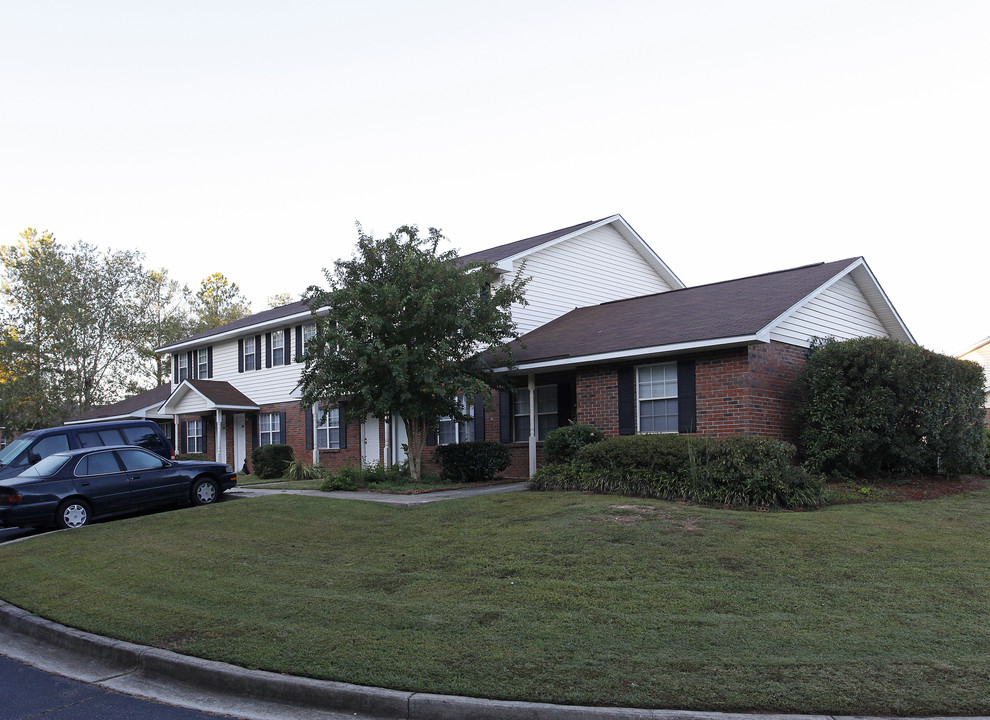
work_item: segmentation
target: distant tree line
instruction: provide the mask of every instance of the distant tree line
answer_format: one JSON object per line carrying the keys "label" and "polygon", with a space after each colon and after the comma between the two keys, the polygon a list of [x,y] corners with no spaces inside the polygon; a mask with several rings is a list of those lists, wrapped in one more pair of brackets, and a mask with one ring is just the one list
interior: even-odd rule
{"label": "distant tree line", "polygon": [[167,268],[146,268],[139,251],[104,250],[81,240],[70,246],[59,243],[51,232],[27,228],[14,245],[0,247],[0,426],[18,431],[57,424],[78,413],[119,400],[168,381],[171,371],[169,358],[156,354],[156,349],[196,333],[248,315],[252,310],[237,285],[217,271],[203,279],[197,293],[170,277]]}

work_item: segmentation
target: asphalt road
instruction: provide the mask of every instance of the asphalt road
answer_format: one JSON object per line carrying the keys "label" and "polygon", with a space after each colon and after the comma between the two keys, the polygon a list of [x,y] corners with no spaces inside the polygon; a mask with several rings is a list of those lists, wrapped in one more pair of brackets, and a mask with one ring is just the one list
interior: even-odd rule
{"label": "asphalt road", "polygon": [[47,720],[196,720],[214,720],[228,717],[185,709],[143,700],[41,671],[0,655],[0,720],[24,720],[43,717]]}

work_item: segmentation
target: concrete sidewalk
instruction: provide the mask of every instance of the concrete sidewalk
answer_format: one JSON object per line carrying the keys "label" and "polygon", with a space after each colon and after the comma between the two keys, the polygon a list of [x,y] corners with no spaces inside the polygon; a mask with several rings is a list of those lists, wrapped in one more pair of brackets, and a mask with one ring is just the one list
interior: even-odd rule
{"label": "concrete sidewalk", "polygon": [[359,500],[405,506],[426,504],[443,500],[462,498],[471,496],[523,491],[528,488],[528,482],[521,482],[447,490],[441,490],[410,494],[346,491],[293,490],[285,489],[254,488],[250,486],[233,488],[224,493],[233,497],[255,497],[264,495],[289,494],[328,498]]}

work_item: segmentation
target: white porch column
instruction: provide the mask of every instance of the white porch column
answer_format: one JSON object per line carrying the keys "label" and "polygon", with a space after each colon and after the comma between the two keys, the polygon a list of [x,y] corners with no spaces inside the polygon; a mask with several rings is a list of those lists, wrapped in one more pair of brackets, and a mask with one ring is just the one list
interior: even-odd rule
{"label": "white porch column", "polygon": [[538,431],[537,424],[538,417],[536,403],[536,397],[535,374],[530,373],[528,377],[529,403],[529,422],[530,430],[528,446],[529,454],[529,476],[531,477],[535,474],[536,470],[537,434]]}
{"label": "white porch column", "polygon": [[312,453],[312,465],[319,465],[318,431],[318,427],[321,419],[319,415],[318,403],[314,403],[311,409],[312,419],[313,435],[312,442],[313,446]]}
{"label": "white porch column", "polygon": [[215,454],[217,462],[227,464],[226,430],[223,413],[222,409],[216,409],[216,420],[215,424],[216,428],[216,450]]}

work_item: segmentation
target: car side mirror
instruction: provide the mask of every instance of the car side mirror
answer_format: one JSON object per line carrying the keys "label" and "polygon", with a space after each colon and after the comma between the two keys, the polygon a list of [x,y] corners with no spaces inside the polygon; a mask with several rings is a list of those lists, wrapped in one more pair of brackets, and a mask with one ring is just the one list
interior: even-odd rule
{"label": "car side mirror", "polygon": [[39,453],[32,451],[28,451],[28,461],[30,465],[34,465],[42,459]]}

